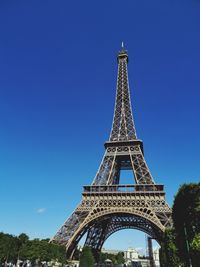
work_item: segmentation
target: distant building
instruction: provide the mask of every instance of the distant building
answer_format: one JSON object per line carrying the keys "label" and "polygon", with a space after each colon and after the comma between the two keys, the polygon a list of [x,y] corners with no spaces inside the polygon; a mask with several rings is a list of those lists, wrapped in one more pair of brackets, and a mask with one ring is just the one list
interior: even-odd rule
{"label": "distant building", "polygon": [[157,249],[153,251],[153,256],[156,267],[159,267],[160,266],[159,255],[159,249]]}
{"label": "distant building", "polygon": [[138,255],[139,256],[137,251],[133,248],[129,248],[125,251],[121,250],[107,249],[103,248],[101,251],[102,253],[106,253],[116,255],[119,253],[124,253],[124,256],[125,260],[130,259],[130,260],[134,259],[138,259]]}
{"label": "distant building", "polygon": [[[139,266],[137,265],[138,263],[143,267],[149,267],[149,260],[147,259],[139,259],[139,254],[136,249],[132,248],[128,248],[128,249],[124,251],[120,250],[108,249],[103,248],[101,252],[104,253],[106,253],[116,255],[120,252],[122,252],[124,253],[124,257],[126,264],[130,265],[131,266]],[[159,249],[157,249],[153,251],[153,255],[155,264],[156,267],[159,267],[160,266],[159,261]]]}
{"label": "distant building", "polygon": [[101,252],[107,254],[105,253],[110,254],[116,255],[120,252],[124,252],[123,253],[125,252],[121,250],[117,250],[109,249],[102,248]]}
{"label": "distant building", "polygon": [[124,251],[124,257],[127,262],[128,260],[131,261],[139,258],[138,252],[133,248],[128,248],[128,250],[126,251]]}

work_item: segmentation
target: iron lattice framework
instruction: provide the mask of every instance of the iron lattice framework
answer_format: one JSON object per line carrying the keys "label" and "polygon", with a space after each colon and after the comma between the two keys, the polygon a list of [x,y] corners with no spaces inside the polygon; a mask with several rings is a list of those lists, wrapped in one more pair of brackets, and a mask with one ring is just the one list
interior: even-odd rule
{"label": "iron lattice framework", "polygon": [[[85,244],[92,247],[97,256],[105,241],[110,235],[119,230],[132,228],[141,230],[159,242],[161,241],[163,233],[166,227],[171,227],[171,210],[165,200],[165,194],[163,185],[156,185],[144,158],[142,141],[137,138],[132,112],[127,70],[128,56],[127,51],[123,48],[118,54],[118,72],[116,97],[113,123],[110,136],[109,141],[105,143],[105,154],[91,186],[84,186],[82,197],[82,201],[52,239],[51,242],[57,242],[66,246],[67,256],[71,258],[76,247],[82,236],[87,233]],[[126,185],[120,185],[120,173],[122,169],[132,170],[133,172],[136,184]]]}

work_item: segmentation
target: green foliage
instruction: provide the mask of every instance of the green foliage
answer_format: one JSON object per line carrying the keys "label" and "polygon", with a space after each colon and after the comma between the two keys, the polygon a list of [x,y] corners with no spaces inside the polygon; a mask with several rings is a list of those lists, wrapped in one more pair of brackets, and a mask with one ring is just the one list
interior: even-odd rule
{"label": "green foliage", "polygon": [[198,234],[196,234],[191,243],[191,252],[193,260],[193,264],[194,266],[198,266],[198,265],[200,262],[200,233]]}
{"label": "green foliage", "polygon": [[125,262],[124,258],[124,254],[123,252],[119,252],[117,255],[109,253],[100,253],[100,263],[103,264],[104,264],[106,259],[110,259],[111,260],[113,264],[123,264]]}
{"label": "green foliage", "polygon": [[66,261],[65,248],[62,246],[56,244],[52,244],[47,241],[49,240],[41,240],[35,239],[30,241],[29,241],[26,246],[25,245],[21,251],[21,253],[20,258],[24,260],[27,259],[28,259],[33,262],[37,260],[42,261],[48,261],[55,260],[59,262],[63,263]]}
{"label": "green foliage", "polygon": [[91,249],[91,248],[86,246],[86,247],[83,248],[80,259],[80,263],[79,267],[93,267],[95,262]]}
{"label": "green foliage", "polygon": [[125,262],[124,257],[124,253],[123,252],[119,252],[116,256],[116,264],[121,264]]}
{"label": "green foliage", "polygon": [[18,253],[20,245],[18,238],[8,234],[0,233],[0,262],[13,261],[14,263],[16,262],[18,257]]}
{"label": "green foliage", "polygon": [[[180,257],[187,267],[189,264],[189,258],[188,249],[192,250],[192,243],[196,235],[200,234],[200,183],[192,183],[190,184],[185,184],[181,186],[174,200],[173,209],[173,217],[174,225],[176,233],[176,242]],[[196,252],[192,254],[190,250],[190,255],[192,258],[193,266],[196,261],[196,257],[198,256]],[[188,243],[188,247],[187,249],[187,241]],[[193,244],[195,244],[195,240],[194,242]]]}
{"label": "green foliage", "polygon": [[23,260],[27,260],[27,259],[33,262],[37,260],[42,261],[48,261],[55,260],[59,262],[64,264],[66,262],[65,247],[63,246],[58,245],[49,243],[49,239],[41,240],[37,239],[31,240],[29,240],[29,237],[25,234],[21,234],[17,237],[10,235],[2,233],[0,233],[0,262],[10,262],[16,263],[17,259]]}
{"label": "green foliage", "polygon": [[191,249],[194,251],[200,252],[200,233],[196,235],[193,239],[191,245]]}
{"label": "green foliage", "polygon": [[22,245],[26,244],[28,242],[29,238],[25,233],[23,233],[19,235],[18,238],[21,244]]}
{"label": "green foliage", "polygon": [[180,265],[180,261],[178,256],[178,252],[176,247],[175,238],[175,233],[174,229],[166,229],[164,236],[163,241],[161,245],[160,254],[161,267],[176,267]]}

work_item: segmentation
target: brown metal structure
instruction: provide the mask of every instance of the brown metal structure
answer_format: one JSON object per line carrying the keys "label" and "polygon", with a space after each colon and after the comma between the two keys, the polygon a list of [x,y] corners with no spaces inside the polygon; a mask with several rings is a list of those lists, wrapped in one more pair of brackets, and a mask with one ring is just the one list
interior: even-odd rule
{"label": "brown metal structure", "polygon": [[[87,233],[85,245],[92,247],[95,254],[98,255],[106,239],[115,232],[124,229],[137,229],[146,233],[152,238],[160,242],[164,231],[166,227],[171,227],[171,210],[165,200],[165,194],[163,185],[156,185],[144,158],[143,149],[143,142],[137,138],[132,112],[129,87],[127,66],[128,60],[128,53],[123,47],[118,54],[118,70],[116,98],[113,122],[109,141],[105,143],[105,154],[91,186],[84,186],[81,202],[72,214],[58,231],[51,241],[66,245],[67,256],[70,260],[79,241],[84,234]],[[125,169],[133,171],[136,184],[120,185],[120,172]]]}

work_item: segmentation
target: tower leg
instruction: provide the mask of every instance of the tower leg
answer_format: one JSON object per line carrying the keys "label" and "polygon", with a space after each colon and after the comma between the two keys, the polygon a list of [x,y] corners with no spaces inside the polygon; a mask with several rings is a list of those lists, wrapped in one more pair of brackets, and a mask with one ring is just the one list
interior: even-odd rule
{"label": "tower leg", "polygon": [[89,229],[85,243],[85,246],[88,246],[92,248],[93,254],[97,263],[100,259],[100,252],[103,244],[105,240],[107,230],[107,226],[109,223],[110,219],[106,219],[106,220],[96,223]]}

